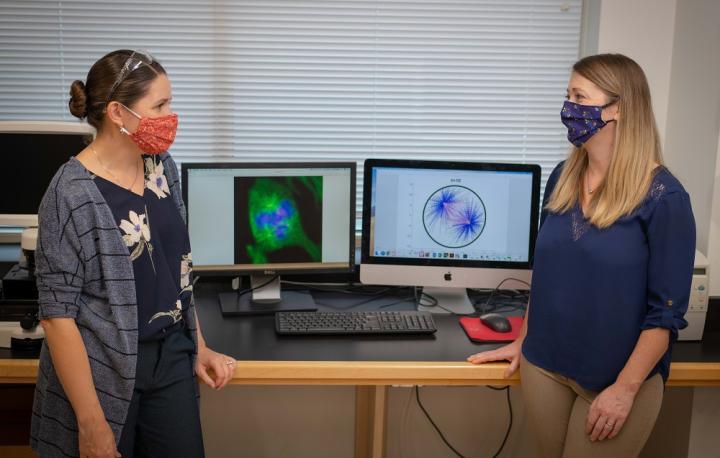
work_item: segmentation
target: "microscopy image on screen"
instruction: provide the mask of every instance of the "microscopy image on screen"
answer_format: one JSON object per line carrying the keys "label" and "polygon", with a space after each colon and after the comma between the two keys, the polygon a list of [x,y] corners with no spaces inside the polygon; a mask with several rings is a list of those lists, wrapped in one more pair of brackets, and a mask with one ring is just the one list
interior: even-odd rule
{"label": "microscopy image on screen", "polygon": [[443,247],[452,248],[458,248],[468,246],[480,237],[485,227],[487,215],[485,205],[479,195],[467,187],[458,185],[452,185],[443,187],[435,191],[428,197],[423,210],[423,225],[426,232],[432,240]]}
{"label": "microscopy image on screen", "polygon": [[234,177],[235,205],[235,263],[242,264],[322,262],[322,215],[323,176],[302,176],[300,177]]}

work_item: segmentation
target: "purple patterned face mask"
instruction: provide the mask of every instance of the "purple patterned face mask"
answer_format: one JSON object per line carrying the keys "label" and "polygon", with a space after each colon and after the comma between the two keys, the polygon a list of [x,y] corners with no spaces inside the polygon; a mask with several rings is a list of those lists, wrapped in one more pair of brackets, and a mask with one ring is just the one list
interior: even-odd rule
{"label": "purple patterned face mask", "polygon": [[600,106],[582,105],[566,100],[561,111],[561,119],[563,123],[568,129],[568,133],[567,137],[570,142],[579,147],[587,141],[591,137],[607,124],[601,117],[602,110],[616,101]]}

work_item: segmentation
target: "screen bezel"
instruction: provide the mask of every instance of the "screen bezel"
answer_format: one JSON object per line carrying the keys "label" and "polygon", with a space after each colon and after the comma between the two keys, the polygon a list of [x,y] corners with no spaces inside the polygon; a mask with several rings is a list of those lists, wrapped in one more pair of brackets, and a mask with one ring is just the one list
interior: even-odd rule
{"label": "screen bezel", "polygon": [[[364,161],[361,255],[362,264],[455,267],[515,269],[531,269],[538,228],[540,189],[541,167],[536,164],[525,164],[439,161],[379,159],[368,159]],[[532,172],[532,192],[530,225],[529,230],[528,261],[457,260],[453,259],[415,258],[391,257],[387,256],[377,257],[373,255],[369,245],[370,240],[372,181],[373,168],[384,168],[442,170],[519,172]]]}
{"label": "screen bezel", "polygon": [[348,261],[347,265],[338,266],[338,263],[300,263],[251,265],[246,264],[208,265],[193,265],[193,271],[209,273],[217,275],[260,274],[264,275],[285,274],[330,273],[345,273],[354,271],[355,261],[355,226],[356,176],[357,164],[353,162],[242,162],[183,162],[181,165],[182,195],[186,210],[186,226],[189,232],[190,210],[188,203],[189,184],[188,177],[188,171],[192,169],[255,169],[259,170],[270,169],[345,168],[350,169],[350,200]]}
{"label": "screen bezel", "polygon": [[[93,138],[96,132],[94,128],[85,122],[69,121],[0,121],[0,133],[5,134],[40,135],[67,135],[85,137],[82,141],[89,143],[88,139]],[[19,243],[20,239],[19,228],[28,227],[38,227],[37,211],[29,213],[0,213],[0,228],[6,232],[0,234],[1,243]],[[77,153],[61,152],[63,155],[68,154],[67,159]]]}

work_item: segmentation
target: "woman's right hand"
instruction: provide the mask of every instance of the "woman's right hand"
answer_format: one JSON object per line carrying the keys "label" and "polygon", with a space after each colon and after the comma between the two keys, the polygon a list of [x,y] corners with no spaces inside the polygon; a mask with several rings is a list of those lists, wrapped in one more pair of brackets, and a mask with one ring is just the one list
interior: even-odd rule
{"label": "woman's right hand", "polygon": [[117,458],[121,456],[116,447],[114,434],[106,420],[103,418],[97,421],[90,422],[86,425],[80,425],[79,430],[79,449],[81,458]]}
{"label": "woman's right hand", "polygon": [[522,339],[517,339],[509,344],[494,350],[487,351],[475,354],[467,358],[468,361],[474,364],[480,364],[495,361],[509,361],[510,363],[504,374],[504,378],[509,378],[515,373],[518,368],[520,363],[522,343]]}

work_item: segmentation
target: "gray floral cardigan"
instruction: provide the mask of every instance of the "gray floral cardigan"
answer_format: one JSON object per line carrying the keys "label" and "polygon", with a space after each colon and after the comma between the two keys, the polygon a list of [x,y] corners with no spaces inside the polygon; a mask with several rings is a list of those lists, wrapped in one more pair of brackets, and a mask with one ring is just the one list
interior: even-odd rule
{"label": "gray floral cardigan", "polygon": [[[108,423],[119,441],[134,389],[138,341],[137,310],[133,269],[130,255],[110,209],[84,166],[76,158],[72,158],[57,171],[44,196],[38,213],[39,227],[36,267],[40,319],[66,317],[74,318],[85,344],[97,395]],[[78,429],[75,415],[56,374],[47,344],[41,350],[38,376],[34,399],[30,446],[42,457],[78,456]],[[181,196],[176,164],[168,154],[160,155],[171,194],[182,217],[187,217]],[[197,347],[197,336],[194,301],[185,318]]]}

